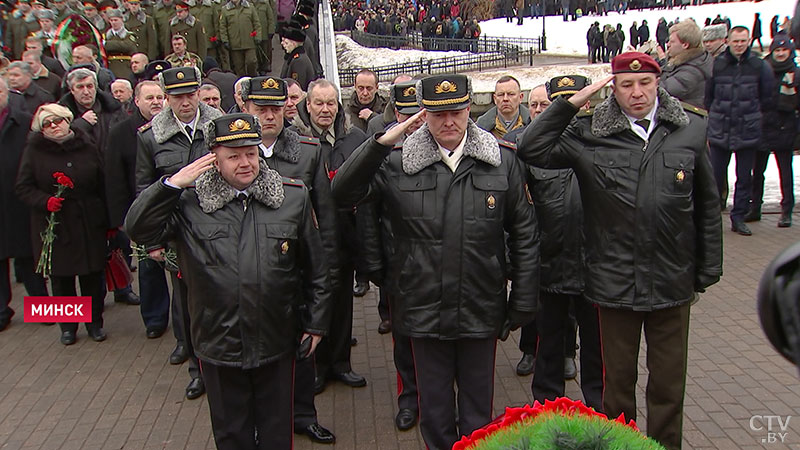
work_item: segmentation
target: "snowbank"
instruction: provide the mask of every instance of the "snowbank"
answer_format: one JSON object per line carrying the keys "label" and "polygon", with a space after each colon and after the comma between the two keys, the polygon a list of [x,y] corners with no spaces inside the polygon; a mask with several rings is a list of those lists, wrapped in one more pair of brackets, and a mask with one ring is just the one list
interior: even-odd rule
{"label": "snowbank", "polygon": [[339,69],[353,69],[368,68],[399,64],[410,62],[419,62],[421,58],[425,61],[441,58],[473,55],[471,53],[458,51],[448,51],[396,50],[385,48],[366,48],[361,46],[346,35],[336,34],[336,49]]}
{"label": "snowbank", "polygon": [[[730,17],[733,26],[740,25],[752,29],[755,12],[761,13],[762,31],[764,35],[762,39],[766,49],[770,41],[769,25],[774,15],[779,15],[779,22],[783,21],[784,17],[793,15],[795,2],[791,0],[766,0],[758,3],[748,1],[690,6],[684,10],[677,9],[661,10],[628,11],[625,15],[613,12],[605,16],[590,16],[582,17],[575,21],[564,22],[560,16],[548,16],[545,22],[548,53],[585,56],[588,52],[586,44],[586,33],[591,25],[596,21],[602,25],[611,24],[615,26],[620,22],[626,37],[626,44],[629,43],[629,28],[635,20],[639,26],[646,19],[650,30],[651,39],[655,39],[655,33],[659,18],[663,17],[669,22],[678,19],[694,18],[701,27],[707,17],[714,18],[719,14]],[[542,18],[533,19],[525,18],[524,25],[508,24],[504,18],[480,22],[482,33],[488,36],[526,37],[531,38],[540,36],[542,32]]]}

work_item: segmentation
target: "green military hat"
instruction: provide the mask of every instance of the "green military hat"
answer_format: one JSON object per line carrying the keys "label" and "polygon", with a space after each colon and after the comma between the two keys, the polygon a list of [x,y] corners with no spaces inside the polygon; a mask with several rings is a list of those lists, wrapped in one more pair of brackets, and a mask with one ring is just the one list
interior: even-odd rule
{"label": "green military hat", "polygon": [[173,67],[165,70],[159,74],[159,80],[165,92],[170,95],[184,94],[193,92],[198,90],[201,83],[201,74],[199,69],[195,67]]}
{"label": "green military hat", "polygon": [[421,109],[417,99],[417,83],[413,81],[403,82],[393,85],[390,94],[391,100],[399,113],[407,115],[412,115],[417,113]]}
{"label": "green military hat", "polygon": [[443,75],[432,75],[417,82],[416,89],[417,100],[422,107],[427,110],[432,112],[453,110],[461,110],[466,108],[470,105],[472,92],[471,81],[467,76],[458,74],[447,74]]}
{"label": "green military hat", "polygon": [[551,101],[560,96],[566,96],[568,97],[575,94],[583,88],[591,84],[591,80],[589,78],[579,75],[567,75],[556,77],[545,83],[546,90],[549,98]]}
{"label": "green military hat", "polygon": [[205,140],[210,150],[220,145],[228,147],[237,147],[256,146],[261,144],[261,129],[259,121],[254,115],[243,113],[225,115],[207,123],[204,132]]}
{"label": "green military hat", "polygon": [[241,87],[241,96],[243,101],[251,101],[257,105],[262,105],[283,106],[287,98],[287,87],[286,83],[283,79],[275,77],[255,77],[243,81]]}

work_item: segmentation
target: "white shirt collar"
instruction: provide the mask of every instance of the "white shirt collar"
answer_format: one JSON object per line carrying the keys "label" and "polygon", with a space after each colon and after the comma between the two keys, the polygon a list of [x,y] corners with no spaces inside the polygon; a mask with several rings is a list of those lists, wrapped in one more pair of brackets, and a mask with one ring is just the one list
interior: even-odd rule
{"label": "white shirt collar", "polygon": [[654,105],[650,112],[643,118],[650,121],[649,128],[645,130],[634,122],[641,119],[637,119],[629,115],[623,111],[623,113],[629,121],[631,129],[635,133],[645,141],[649,141],[649,136],[652,132],[657,124],[656,121],[656,112],[658,108],[659,103],[657,96]]}
{"label": "white shirt collar", "polygon": [[462,139],[455,149],[451,150],[446,149],[437,143],[440,152],[442,157],[442,161],[454,172],[463,158],[463,150],[465,143],[467,134],[466,130]]}
{"label": "white shirt collar", "polygon": [[269,158],[273,156],[273,149],[277,140],[277,138],[271,145],[267,147],[263,143],[259,144],[259,148],[261,151],[263,157],[265,158]]}
{"label": "white shirt collar", "polygon": [[[190,141],[193,141],[193,137],[196,132],[196,128],[200,113],[199,107],[195,116],[191,122],[187,123],[182,122],[175,114],[174,111],[172,112],[173,116],[179,125],[183,133],[188,137]],[[188,135],[185,128],[188,125],[192,130],[191,135]]]}

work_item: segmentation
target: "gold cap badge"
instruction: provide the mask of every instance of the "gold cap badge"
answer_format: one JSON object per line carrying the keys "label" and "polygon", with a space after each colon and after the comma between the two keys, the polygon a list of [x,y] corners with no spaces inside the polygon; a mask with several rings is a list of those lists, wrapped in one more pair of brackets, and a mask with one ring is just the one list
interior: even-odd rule
{"label": "gold cap badge", "polygon": [[436,85],[434,89],[436,94],[439,94],[451,92],[457,92],[457,86],[453,83],[447,80],[443,80],[442,82]]}
{"label": "gold cap badge", "polygon": [[408,97],[415,96],[416,94],[416,89],[414,86],[410,86],[403,91],[403,95],[404,97]]}
{"label": "gold cap badge", "polygon": [[573,87],[575,86],[575,82],[572,78],[566,77],[564,77],[559,80],[557,84],[557,87],[561,88],[566,87]]}
{"label": "gold cap badge", "polygon": [[496,200],[494,196],[490,194],[487,198],[486,202],[487,204],[487,208],[491,210],[495,209],[496,205]]}
{"label": "gold cap badge", "polygon": [[160,71],[163,70],[163,66],[160,64],[159,64],[155,66],[155,69]]}
{"label": "gold cap badge", "polygon": [[251,129],[251,124],[246,121],[242,119],[237,119],[236,121],[232,122],[229,126],[229,131],[231,132],[235,132],[249,130]]}
{"label": "gold cap badge", "polygon": [[180,80],[184,79],[185,77],[184,73],[183,72],[179,72],[176,74],[176,78]]}
{"label": "gold cap badge", "polygon": [[642,64],[638,61],[640,60],[633,60],[630,64],[629,66],[631,70],[636,71],[640,70],[642,66]]}
{"label": "gold cap badge", "polygon": [[285,255],[288,253],[289,249],[289,242],[287,241],[283,241],[281,245],[281,252],[284,256]]}
{"label": "gold cap badge", "polygon": [[268,78],[268,79],[262,82],[262,88],[265,89],[277,89],[278,87],[278,83],[275,79],[271,78]]}

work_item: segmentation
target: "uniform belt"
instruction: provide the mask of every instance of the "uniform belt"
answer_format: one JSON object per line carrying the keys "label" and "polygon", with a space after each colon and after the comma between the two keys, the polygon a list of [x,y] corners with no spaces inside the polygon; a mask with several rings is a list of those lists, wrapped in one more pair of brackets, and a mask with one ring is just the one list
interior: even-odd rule
{"label": "uniform belt", "polygon": [[128,55],[117,55],[113,56],[108,56],[108,60],[116,61],[119,60],[126,60],[128,61],[132,59],[132,57]]}

